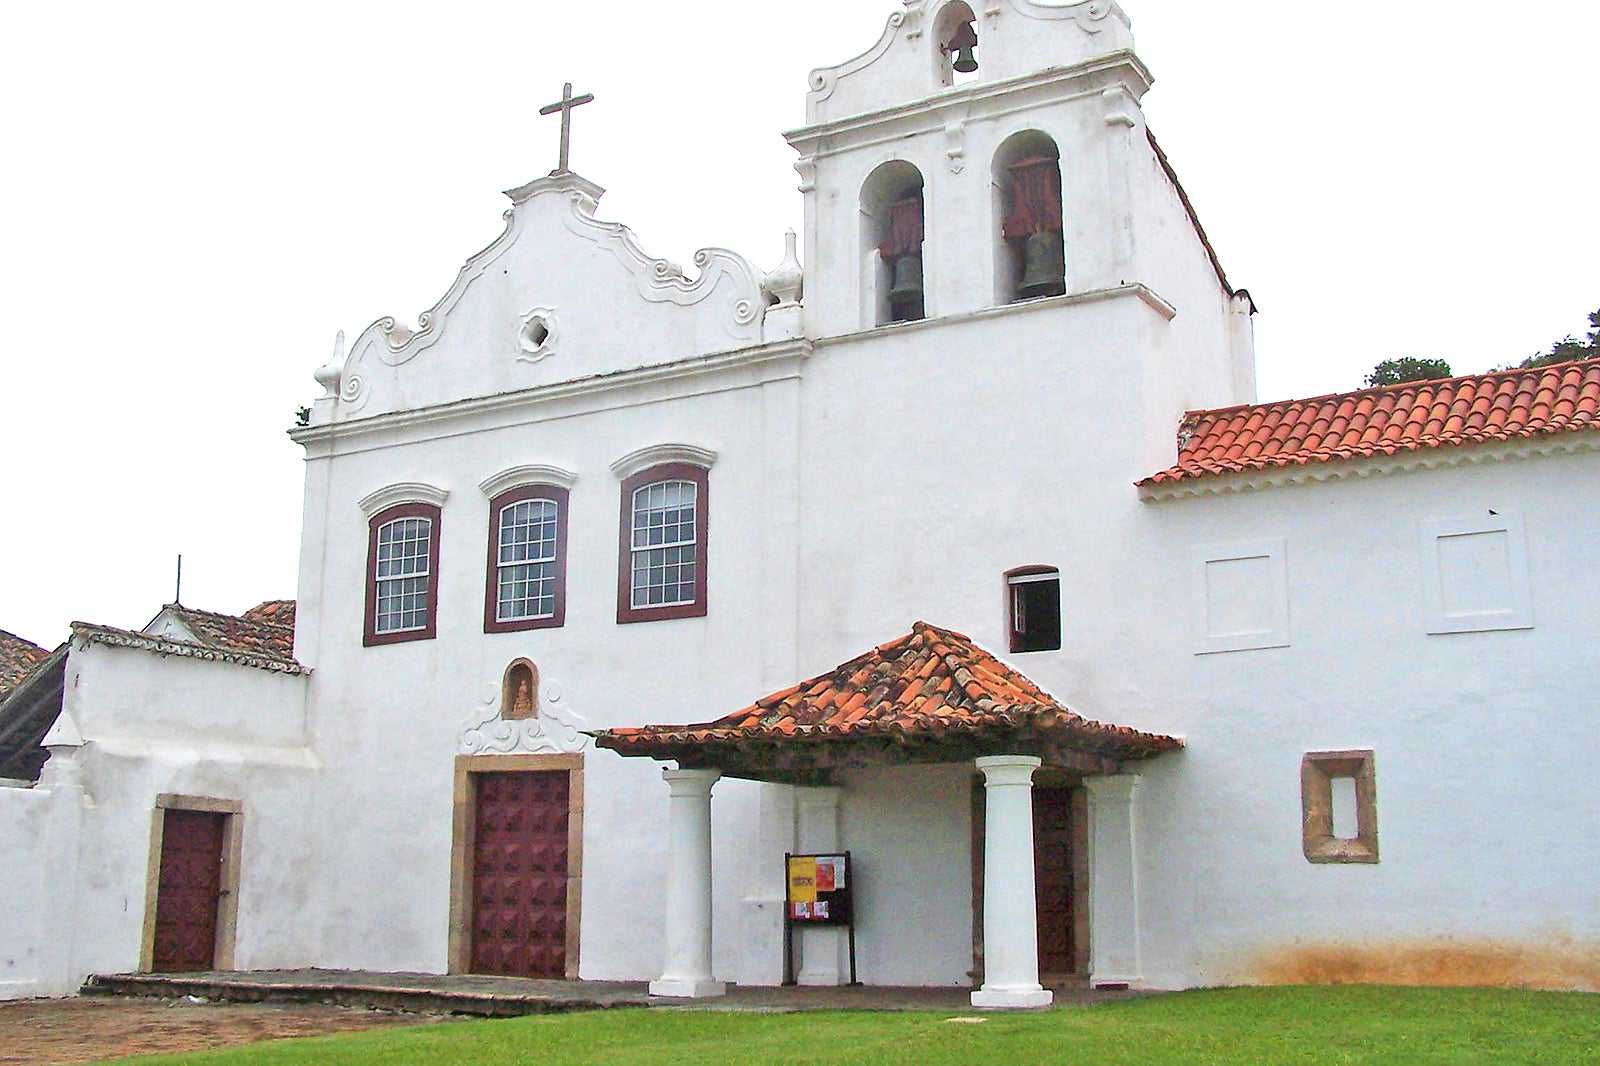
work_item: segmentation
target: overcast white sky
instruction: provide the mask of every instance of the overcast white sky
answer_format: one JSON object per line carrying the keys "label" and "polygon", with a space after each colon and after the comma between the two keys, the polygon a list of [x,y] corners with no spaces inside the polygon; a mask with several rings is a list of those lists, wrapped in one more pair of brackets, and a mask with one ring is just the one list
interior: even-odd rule
{"label": "overcast white sky", "polygon": [[[339,328],[354,334],[385,313],[410,321],[443,293],[462,262],[499,233],[504,190],[554,166],[556,123],[536,116],[568,78],[600,99],[577,113],[573,167],[610,190],[600,214],[632,225],[649,251],[687,263],[698,246],[727,245],[770,267],[802,206],[782,130],[802,124],[806,73],[870,47],[894,5],[886,0],[703,0],[692,4],[527,2],[221,4],[214,2],[15,4],[0,42],[4,166],[0,168],[0,454],[5,456],[0,515],[0,627],[53,646],[71,618],[138,627],[171,597],[175,554],[185,553],[185,603],[233,612],[295,591],[302,475],[298,449],[284,436]],[[1123,0],[1157,84],[1145,104],[1235,282],[1256,294],[1262,399],[1352,389],[1381,357],[1441,353],[1466,373],[1525,356],[1580,328],[1600,300],[1594,41],[1600,40],[1600,4],[1423,0],[1337,5],[1261,0]]]}

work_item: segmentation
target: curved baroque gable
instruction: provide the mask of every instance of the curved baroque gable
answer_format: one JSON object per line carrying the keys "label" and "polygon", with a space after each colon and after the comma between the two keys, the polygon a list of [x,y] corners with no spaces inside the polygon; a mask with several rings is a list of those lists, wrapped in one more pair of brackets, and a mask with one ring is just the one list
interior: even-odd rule
{"label": "curved baroque gable", "polygon": [[[316,375],[336,400],[328,417],[336,421],[429,407],[758,345],[767,302],[761,290],[762,275],[744,257],[723,248],[707,248],[695,253],[693,278],[679,265],[646,253],[629,227],[595,218],[604,190],[576,174],[554,174],[507,192],[514,203],[496,240],[467,261],[444,296],[409,328],[390,316],[377,320]],[[555,345],[555,322],[559,321],[560,345]]]}

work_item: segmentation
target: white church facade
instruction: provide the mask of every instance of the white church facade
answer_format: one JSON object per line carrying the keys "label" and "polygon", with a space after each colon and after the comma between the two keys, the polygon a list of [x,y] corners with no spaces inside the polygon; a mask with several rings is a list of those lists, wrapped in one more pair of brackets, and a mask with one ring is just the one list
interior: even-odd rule
{"label": "white church facade", "polygon": [[1040,1006],[1062,982],[1159,989],[1336,978],[1600,988],[1595,699],[1600,668],[1600,361],[1259,405],[1250,296],[1229,280],[1140,107],[1152,80],[1117,2],[912,1],[865,54],[811,74],[806,125],[785,135],[798,154],[805,227],[771,273],[722,248],[698,252],[691,271],[648,255],[624,226],[603,219],[602,188],[566,168],[512,190],[504,227],[414,328],[381,319],[315,373],[324,393],[295,437],[307,474],[297,597],[232,618],[170,606],[140,633],[84,624],[0,703],[0,755],[26,768],[0,788],[0,844],[14,901],[0,916],[0,997],[70,994],[90,973],[311,967],[641,981],[674,998],[786,980],[786,854],[850,852],[854,950],[841,927],[796,929],[791,970],[806,983],[969,987],[978,1006]]}

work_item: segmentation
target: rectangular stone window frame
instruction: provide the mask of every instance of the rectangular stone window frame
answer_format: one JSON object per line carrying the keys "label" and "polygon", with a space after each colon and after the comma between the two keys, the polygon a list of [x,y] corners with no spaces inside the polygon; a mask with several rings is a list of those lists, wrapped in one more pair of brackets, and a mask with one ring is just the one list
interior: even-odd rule
{"label": "rectangular stone window frame", "polygon": [[220,814],[225,816],[220,896],[218,906],[214,960],[217,971],[228,971],[234,969],[240,892],[244,807],[242,801],[175,794],[161,794],[156,797],[148,856],[145,904],[141,933],[139,973],[153,972],[159,881],[166,816],[168,809]]}
{"label": "rectangular stone window frame", "polygon": [[[1286,541],[1283,537],[1197,546],[1193,551],[1191,593],[1195,654],[1203,655],[1290,647],[1289,609],[1287,586]],[[1267,559],[1271,574],[1271,615],[1266,626],[1256,630],[1223,634],[1211,634],[1208,618],[1208,567],[1215,563],[1255,560]]]}
{"label": "rectangular stone window frame", "polygon": [[[1461,517],[1427,520],[1421,524],[1422,571],[1426,630],[1429,635],[1525,630],[1534,628],[1534,623],[1524,521],[1520,514],[1490,512],[1485,518]],[[1446,611],[1440,553],[1440,543],[1448,538],[1504,533],[1507,543],[1511,601],[1502,611],[1453,614]]]}
{"label": "rectangular stone window frame", "polygon": [[[1374,752],[1370,750],[1307,753],[1303,758],[1301,774],[1302,794],[1303,846],[1306,859],[1313,864],[1375,864],[1379,862]],[[1357,834],[1354,838],[1341,838],[1334,835],[1333,800],[1333,780],[1350,777],[1355,783]]]}

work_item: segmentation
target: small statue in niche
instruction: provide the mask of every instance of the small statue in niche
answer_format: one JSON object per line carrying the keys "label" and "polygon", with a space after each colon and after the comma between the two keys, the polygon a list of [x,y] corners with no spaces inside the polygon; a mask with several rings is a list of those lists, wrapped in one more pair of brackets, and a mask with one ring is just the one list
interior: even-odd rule
{"label": "small statue in niche", "polygon": [[519,660],[508,669],[503,688],[501,719],[515,721],[532,719],[538,717],[538,676],[535,666],[526,660]]}

